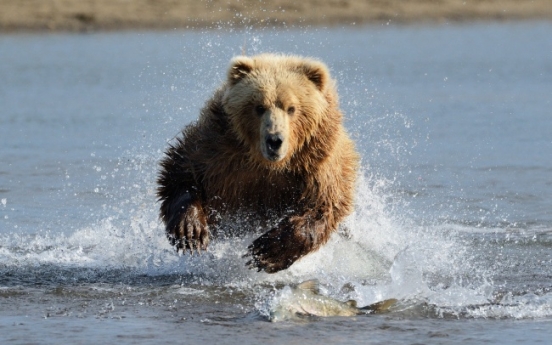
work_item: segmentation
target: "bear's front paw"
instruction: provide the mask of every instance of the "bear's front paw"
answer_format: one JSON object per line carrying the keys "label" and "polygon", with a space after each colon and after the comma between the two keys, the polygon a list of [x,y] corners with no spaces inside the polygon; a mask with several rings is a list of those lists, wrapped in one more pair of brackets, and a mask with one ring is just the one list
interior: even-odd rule
{"label": "bear's front paw", "polygon": [[250,269],[255,268],[259,271],[263,270],[269,273],[274,273],[287,268],[306,253],[304,241],[294,235],[293,230],[287,222],[284,222],[277,227],[269,231],[258,238],[248,247],[248,253],[245,255],[252,257],[246,264]]}
{"label": "bear's front paw", "polygon": [[199,202],[195,202],[188,205],[185,210],[171,227],[167,227],[167,234],[172,244],[176,246],[178,252],[181,248],[185,253],[188,249],[192,253],[196,250],[199,252],[206,249],[209,242],[209,231],[207,223],[207,218]]}

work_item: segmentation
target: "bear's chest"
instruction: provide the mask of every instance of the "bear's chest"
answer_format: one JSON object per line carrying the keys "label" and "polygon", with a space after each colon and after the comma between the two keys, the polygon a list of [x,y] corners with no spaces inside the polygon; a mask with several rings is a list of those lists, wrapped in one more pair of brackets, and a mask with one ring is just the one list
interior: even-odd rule
{"label": "bear's chest", "polygon": [[293,174],[260,172],[258,171],[250,171],[246,169],[236,169],[224,175],[213,176],[205,185],[206,189],[207,202],[210,208],[222,213],[243,211],[255,213],[263,217],[268,216],[277,216],[287,211],[294,209],[298,204],[304,188],[304,182],[300,177]]}

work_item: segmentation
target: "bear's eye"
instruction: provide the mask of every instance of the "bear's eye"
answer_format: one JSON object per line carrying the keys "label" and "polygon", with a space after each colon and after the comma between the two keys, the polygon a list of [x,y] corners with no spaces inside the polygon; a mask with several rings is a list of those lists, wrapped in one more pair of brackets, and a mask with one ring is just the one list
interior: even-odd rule
{"label": "bear's eye", "polygon": [[257,105],[255,108],[255,113],[256,111],[257,115],[263,115],[265,113],[266,109],[265,107],[261,105]]}
{"label": "bear's eye", "polygon": [[295,107],[291,106],[287,109],[287,113],[290,115],[293,115],[295,112]]}

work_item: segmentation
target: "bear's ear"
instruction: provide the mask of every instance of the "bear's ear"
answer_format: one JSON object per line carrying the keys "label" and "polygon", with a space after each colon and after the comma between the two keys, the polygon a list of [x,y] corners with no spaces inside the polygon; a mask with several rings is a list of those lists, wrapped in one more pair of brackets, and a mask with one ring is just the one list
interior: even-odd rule
{"label": "bear's ear", "polygon": [[251,58],[244,56],[238,56],[233,58],[230,64],[230,67],[228,73],[228,79],[232,85],[236,84],[239,80],[243,79],[246,75],[250,73],[253,68],[254,64],[253,60]]}
{"label": "bear's ear", "polygon": [[321,62],[314,60],[306,61],[301,65],[302,72],[306,75],[309,80],[315,84],[320,91],[324,91],[328,83],[329,78],[329,72],[325,64]]}

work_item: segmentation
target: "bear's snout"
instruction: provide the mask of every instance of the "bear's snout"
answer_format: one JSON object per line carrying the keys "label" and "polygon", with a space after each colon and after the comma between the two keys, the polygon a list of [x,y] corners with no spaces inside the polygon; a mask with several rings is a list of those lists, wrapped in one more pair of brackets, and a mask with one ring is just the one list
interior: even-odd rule
{"label": "bear's snout", "polygon": [[283,160],[286,156],[288,148],[289,119],[284,112],[272,109],[271,111],[267,111],[263,116],[261,122],[261,130],[260,146],[263,157],[267,160],[273,162],[277,162]]}
{"label": "bear's snout", "polygon": [[272,133],[266,133],[263,141],[261,146],[261,150],[264,156],[267,160],[275,162],[283,159],[286,153],[285,144],[285,140],[284,136],[280,133],[270,134]]}
{"label": "bear's snout", "polygon": [[273,134],[267,136],[266,141],[267,148],[270,154],[271,153],[277,153],[280,148],[281,147],[283,142],[283,138],[281,134]]}

